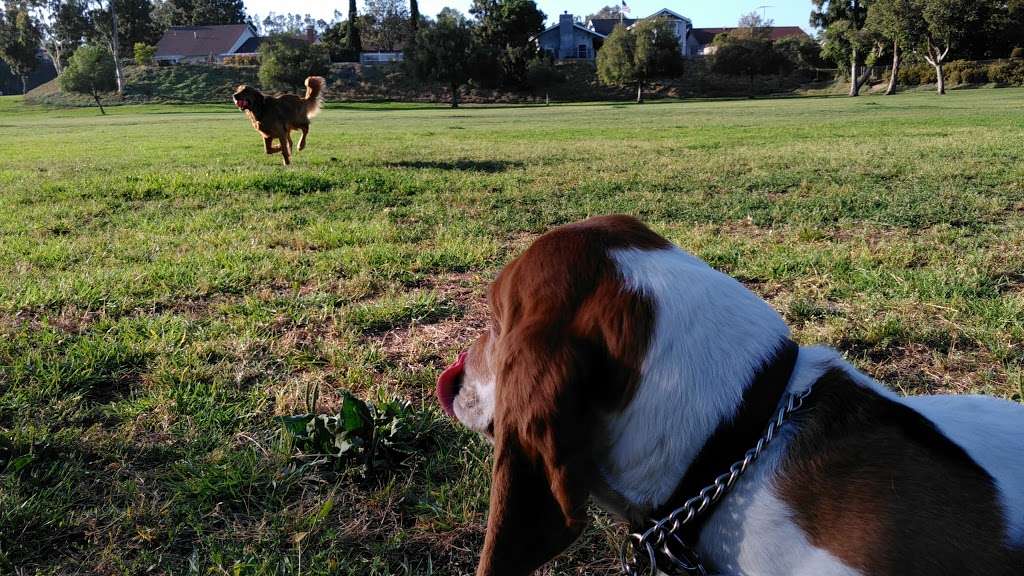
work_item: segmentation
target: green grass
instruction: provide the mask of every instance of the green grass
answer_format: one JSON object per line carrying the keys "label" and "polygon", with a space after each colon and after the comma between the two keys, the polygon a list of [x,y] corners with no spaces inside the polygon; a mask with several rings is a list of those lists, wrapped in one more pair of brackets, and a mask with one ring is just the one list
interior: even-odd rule
{"label": "green grass", "polygon": [[[431,397],[435,375],[482,326],[486,285],[503,264],[548,227],[607,212],[635,213],[677,243],[745,282],[785,314],[801,343],[828,343],[900,392],[979,392],[1020,399],[1024,379],[1024,89],[871,97],[448,109],[425,106],[331,106],[315,121],[308,146],[287,169],[267,155],[247,120],[228,106],[120,106],[101,118],[95,109],[47,110],[0,97],[0,461],[0,572],[28,574],[469,574],[482,540],[489,470],[487,445],[445,421]],[[303,412],[308,390],[320,386],[320,411],[337,410],[342,388],[367,399],[402,397],[433,420],[431,441],[406,469],[367,480],[335,469],[293,462],[275,416]],[[548,574],[602,573],[623,530],[599,513],[585,539]]]}

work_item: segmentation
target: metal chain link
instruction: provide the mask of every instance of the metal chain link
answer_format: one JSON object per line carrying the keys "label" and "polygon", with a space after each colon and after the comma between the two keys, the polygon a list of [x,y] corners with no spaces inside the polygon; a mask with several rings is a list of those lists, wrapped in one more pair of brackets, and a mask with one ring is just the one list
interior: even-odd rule
{"label": "metal chain link", "polygon": [[[659,556],[684,574],[705,576],[707,572],[695,551],[687,546],[679,534],[681,528],[692,521],[723,497],[733,486],[741,475],[757,460],[764,450],[776,437],[779,429],[793,413],[801,408],[811,389],[809,388],[801,393],[789,395],[785,404],[778,412],[754,447],[747,451],[742,459],[734,463],[727,472],[720,475],[709,485],[661,520],[653,521],[653,526],[643,533],[631,533],[622,546],[620,552],[620,563],[626,576],[656,576]],[[641,571],[641,564],[648,566],[646,572]],[[674,544],[676,551],[669,546]]]}

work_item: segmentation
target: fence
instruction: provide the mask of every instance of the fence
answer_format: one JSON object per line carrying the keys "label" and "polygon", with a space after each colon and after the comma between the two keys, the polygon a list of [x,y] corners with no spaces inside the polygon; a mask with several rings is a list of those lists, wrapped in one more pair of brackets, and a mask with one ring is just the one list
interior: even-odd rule
{"label": "fence", "polygon": [[376,52],[361,52],[359,59],[360,64],[369,65],[389,63],[400,62],[404,60],[404,54],[400,51],[395,51],[387,52],[380,51]]}

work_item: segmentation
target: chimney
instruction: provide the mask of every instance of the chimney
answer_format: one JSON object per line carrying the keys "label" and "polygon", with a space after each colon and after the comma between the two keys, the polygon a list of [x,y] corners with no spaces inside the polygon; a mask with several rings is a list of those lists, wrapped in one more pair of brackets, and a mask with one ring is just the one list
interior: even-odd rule
{"label": "chimney", "polygon": [[559,16],[559,51],[558,55],[559,59],[571,57],[575,49],[574,16],[566,11]]}
{"label": "chimney", "polygon": [[314,26],[307,26],[305,30],[305,37],[308,44],[314,44],[317,40],[317,35]]}

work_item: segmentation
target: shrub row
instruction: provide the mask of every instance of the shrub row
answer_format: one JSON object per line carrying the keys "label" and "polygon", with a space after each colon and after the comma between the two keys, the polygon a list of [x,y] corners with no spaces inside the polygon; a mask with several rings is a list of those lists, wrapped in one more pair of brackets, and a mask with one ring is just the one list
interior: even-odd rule
{"label": "shrub row", "polygon": [[[947,85],[974,84],[981,84],[992,83],[1009,86],[1024,86],[1024,59],[1013,59],[988,63],[984,63],[960,60],[950,62],[944,66]],[[934,69],[930,64],[923,62],[902,65],[898,77],[900,84],[907,85],[915,85],[928,84],[936,82],[936,74]]]}

